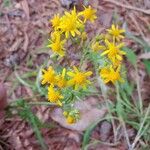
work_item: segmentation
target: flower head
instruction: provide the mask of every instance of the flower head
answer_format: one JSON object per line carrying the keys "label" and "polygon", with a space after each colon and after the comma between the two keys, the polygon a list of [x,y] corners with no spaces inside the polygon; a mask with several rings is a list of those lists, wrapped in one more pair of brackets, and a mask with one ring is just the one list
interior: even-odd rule
{"label": "flower head", "polygon": [[76,121],[74,117],[73,116],[69,116],[66,118],[66,122],[69,124],[74,124]]}
{"label": "flower head", "polygon": [[69,113],[66,111],[64,111],[63,114],[66,118],[67,117]]}
{"label": "flower head", "polygon": [[51,33],[51,39],[52,41],[56,41],[56,39],[60,39],[61,37],[61,32],[56,30],[55,31]]}
{"label": "flower head", "polygon": [[98,43],[100,42],[93,42],[91,46],[92,50],[95,52],[99,51],[100,50],[104,50],[106,48]]}
{"label": "flower head", "polygon": [[119,40],[124,38],[125,37],[121,34],[125,32],[125,30],[123,29],[119,29],[117,25],[116,27],[114,24],[110,27],[112,28],[107,30],[109,34],[111,34],[115,40],[116,39],[117,41],[121,41]]}
{"label": "flower head", "polygon": [[88,36],[86,32],[84,31],[83,33],[82,31],[81,38],[83,41],[87,39]]}
{"label": "flower head", "polygon": [[53,33],[53,39],[52,37],[53,41],[49,41],[51,42],[47,47],[51,48],[53,52],[60,55],[60,56],[64,56],[65,52],[64,53],[64,48],[65,40],[62,40],[61,42],[61,38],[58,32],[57,31],[54,35]]}
{"label": "flower head", "polygon": [[56,76],[56,85],[60,88],[64,88],[67,84],[67,82],[65,78],[66,73],[66,69],[64,68],[62,72],[62,74]]}
{"label": "flower head", "polygon": [[56,103],[60,106],[62,106],[61,99],[65,98],[63,96],[63,94],[62,96],[60,92],[55,90],[53,85],[49,85],[51,86],[48,88],[48,100],[53,103]]}
{"label": "flower head", "polygon": [[83,25],[79,19],[77,14],[76,11],[75,7],[73,8],[75,9],[70,12],[71,13],[65,12],[65,14],[62,18],[62,20],[59,27],[62,31],[62,32],[66,32],[65,33],[66,38],[68,38],[70,33],[74,38],[76,34],[80,35],[79,27],[80,29]]}
{"label": "flower head", "polygon": [[42,79],[41,83],[44,84],[48,83],[49,84],[54,84],[55,82],[55,72],[53,68],[52,67],[51,65],[47,70],[43,69],[42,72],[43,72]]}
{"label": "flower head", "polygon": [[86,88],[87,84],[90,84],[91,83],[87,78],[92,75],[92,72],[91,71],[85,72],[80,72],[75,66],[73,67],[74,71],[73,72],[69,72],[66,74],[72,78],[68,81],[68,84],[75,87],[75,91],[76,90],[80,87]]}
{"label": "flower head", "polygon": [[117,70],[116,68],[115,70],[112,66],[112,64],[109,68],[105,67],[100,70],[100,76],[101,76],[105,83],[112,82],[113,84],[117,81],[123,82],[123,80],[120,75],[120,70],[121,66],[118,66]]}
{"label": "flower head", "polygon": [[100,55],[102,56],[107,55],[108,57],[114,64],[118,61],[118,62],[121,61],[122,61],[122,55],[123,55],[127,54],[125,52],[120,50],[120,47],[121,49],[124,45],[124,43],[120,43],[119,45],[115,45],[114,43],[111,43],[107,40],[105,40],[106,46],[107,44],[108,49],[107,49]]}
{"label": "flower head", "polygon": [[75,109],[73,109],[69,111],[64,111],[63,114],[66,119],[66,121],[69,125],[70,124],[76,123],[76,122],[80,117],[79,110]]}
{"label": "flower head", "polygon": [[50,20],[52,24],[52,27],[55,29],[57,29],[61,21],[61,19],[59,15],[60,14],[57,14]]}
{"label": "flower head", "polygon": [[90,20],[91,22],[95,22],[93,21],[97,18],[95,14],[96,14],[96,10],[92,9],[91,6],[88,6],[87,9],[84,5],[84,10],[78,14],[81,15],[84,17],[84,22],[87,22],[85,21]]}

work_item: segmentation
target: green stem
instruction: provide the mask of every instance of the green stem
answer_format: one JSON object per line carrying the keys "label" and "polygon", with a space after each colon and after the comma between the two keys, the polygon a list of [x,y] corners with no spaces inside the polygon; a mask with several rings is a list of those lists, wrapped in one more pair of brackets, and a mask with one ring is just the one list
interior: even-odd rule
{"label": "green stem", "polygon": [[[120,123],[122,126],[124,130],[126,140],[129,148],[131,147],[131,146],[128,135],[126,128],[126,127],[125,123],[122,117],[122,112],[120,115],[118,112],[118,115]],[[116,88],[117,100],[117,105],[118,103],[120,107],[122,105],[122,103],[119,90],[119,84],[117,83],[115,84]]]}
{"label": "green stem", "polygon": [[[112,112],[110,111],[109,106],[107,99],[107,89],[105,85],[99,75],[99,74],[97,70],[97,65],[93,60],[93,63],[96,75],[97,79],[98,82],[102,93],[102,95],[106,104],[106,106],[108,110],[109,115],[112,116]],[[113,119],[111,119],[112,127],[113,127],[114,139],[114,143],[116,143],[117,139],[115,132],[116,134],[116,128],[115,123]]]}
{"label": "green stem", "polygon": [[140,109],[141,114],[143,114],[143,105],[141,93],[140,80],[139,81],[138,69],[137,64],[135,64],[136,78],[137,88],[139,101]]}
{"label": "green stem", "polygon": [[149,105],[146,112],[140,127],[136,136],[133,143],[132,144],[131,148],[130,149],[130,150],[134,150],[135,147],[137,143],[143,134],[143,131],[144,125],[149,115],[150,111],[150,103]]}
{"label": "green stem", "polygon": [[57,106],[55,103],[45,102],[30,102],[27,104],[32,105],[44,105]]}

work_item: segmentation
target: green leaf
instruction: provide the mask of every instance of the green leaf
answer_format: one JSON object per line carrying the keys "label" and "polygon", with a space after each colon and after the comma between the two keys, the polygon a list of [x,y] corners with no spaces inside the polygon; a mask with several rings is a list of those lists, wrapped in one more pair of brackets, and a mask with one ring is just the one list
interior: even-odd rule
{"label": "green leaf", "polygon": [[102,118],[89,126],[85,132],[83,136],[82,149],[84,150],[86,146],[87,146],[90,140],[90,136],[92,132],[99,122],[100,123],[102,121],[109,119],[105,117],[106,118]]}
{"label": "green leaf", "polygon": [[82,145],[82,149],[84,149],[84,147],[88,144],[90,140],[90,136],[93,130],[97,125],[99,122],[99,121],[96,122],[92,124],[92,125],[88,127],[84,134],[83,139]]}
{"label": "green leaf", "polygon": [[20,77],[18,73],[16,72],[15,71],[15,75],[19,82],[23,85],[28,87],[33,88],[33,85],[32,85],[28,83]]}
{"label": "green leaf", "polygon": [[116,110],[118,117],[125,119],[126,118],[125,113],[125,111],[121,102],[121,100],[119,100],[118,102],[117,100],[116,109]]}
{"label": "green leaf", "polygon": [[3,3],[2,3],[4,7],[8,7],[11,6],[11,0],[3,0]]}
{"label": "green leaf", "polygon": [[30,113],[29,116],[30,122],[32,126],[38,140],[40,145],[41,145],[41,146],[43,150],[47,150],[47,146],[45,144],[44,140],[38,127],[36,118],[38,117],[35,118],[34,114],[32,113]]}
{"label": "green leaf", "polygon": [[133,65],[136,65],[137,57],[135,53],[134,54],[133,50],[127,47],[124,47],[123,49],[126,53],[127,58],[129,62]]}
{"label": "green leaf", "polygon": [[144,60],[143,62],[148,73],[150,76],[150,60]]}
{"label": "green leaf", "polygon": [[131,96],[134,89],[134,84],[133,83],[129,83],[129,81],[127,80],[125,80],[124,84],[121,85],[121,93],[122,91],[122,90],[126,92],[127,96]]}
{"label": "green leaf", "polygon": [[43,125],[40,124],[42,124],[36,115],[32,114],[34,113],[32,112],[30,107],[26,101],[22,99],[21,99],[17,101],[16,100],[16,104],[18,107],[18,115],[25,120],[32,126],[33,130],[34,131],[39,143],[41,146],[42,150],[47,150],[47,146],[45,144],[44,140],[42,136],[39,128]]}
{"label": "green leaf", "polygon": [[35,85],[38,91],[41,95],[42,96],[46,95],[47,91],[44,91],[45,87],[44,90],[41,85],[42,71],[42,66],[39,70],[38,74],[37,75]]}

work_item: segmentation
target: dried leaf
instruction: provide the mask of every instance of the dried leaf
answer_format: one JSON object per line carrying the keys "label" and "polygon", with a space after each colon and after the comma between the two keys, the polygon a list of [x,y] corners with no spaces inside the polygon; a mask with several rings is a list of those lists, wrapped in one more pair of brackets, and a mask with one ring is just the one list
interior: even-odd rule
{"label": "dried leaf", "polygon": [[100,21],[105,27],[109,27],[111,23],[113,15],[114,14],[110,11],[106,11],[108,12],[102,12],[100,15]]}
{"label": "dried leaf", "polygon": [[22,8],[24,11],[26,15],[28,21],[30,19],[29,8],[27,0],[24,0],[20,2],[22,6]]}
{"label": "dried leaf", "polygon": [[144,4],[146,8],[150,8],[150,0],[144,0]]}
{"label": "dried leaf", "polygon": [[150,59],[150,52],[148,52],[146,53],[142,54],[138,57],[141,59]]}
{"label": "dried leaf", "polygon": [[7,96],[6,89],[2,83],[0,83],[0,111],[4,109],[7,105]]}
{"label": "dried leaf", "polygon": [[59,108],[55,109],[52,113],[51,116],[53,120],[54,120],[64,127],[65,127],[69,129],[80,131],[84,131],[88,126],[97,120],[103,117],[105,114],[107,110],[105,107],[104,107],[100,109],[96,108],[97,107],[92,107],[90,103],[87,102],[89,101],[81,101],[77,103],[76,104],[76,109],[77,107],[80,111],[80,117],[81,117],[79,121],[76,123],[72,125],[67,124],[65,119],[62,114],[62,110]]}
{"label": "dried leaf", "polygon": [[29,40],[28,36],[26,32],[24,32],[24,40],[23,49],[26,53],[28,47],[29,41]]}
{"label": "dried leaf", "polygon": [[19,47],[23,40],[22,38],[17,38],[19,39],[16,39],[14,43],[12,45],[8,51],[12,52],[17,51]]}

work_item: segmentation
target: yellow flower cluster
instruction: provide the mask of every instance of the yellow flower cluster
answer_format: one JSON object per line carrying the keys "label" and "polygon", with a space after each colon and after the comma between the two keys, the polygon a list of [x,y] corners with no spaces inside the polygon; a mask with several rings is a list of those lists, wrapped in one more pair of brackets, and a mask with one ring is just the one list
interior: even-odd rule
{"label": "yellow flower cluster", "polygon": [[65,78],[66,73],[66,69],[64,68],[61,74],[56,74],[56,73],[53,67],[52,66],[48,66],[50,67],[47,70],[43,69],[42,72],[43,72],[42,76],[42,80],[41,82],[44,86],[44,84],[48,84],[49,85],[48,90],[48,99],[50,102],[58,104],[60,106],[62,106],[62,102],[60,101],[64,98],[61,94],[60,90],[56,90],[55,86],[56,87],[57,87],[61,89],[62,88],[66,86],[67,86],[67,82]]}
{"label": "yellow flower cluster", "polygon": [[79,111],[75,109],[75,110],[68,111],[64,111],[63,114],[66,119],[66,122],[69,124],[74,124],[77,120],[78,118],[79,120]]}
{"label": "yellow flower cluster", "polygon": [[[83,44],[83,55],[81,59],[87,56],[94,54],[98,55],[96,53],[101,52],[100,57],[104,61],[100,67],[100,76],[106,84],[110,82],[114,84],[118,81],[123,82],[121,71],[121,67],[123,59],[125,52],[121,49],[125,45],[122,41],[124,37],[124,30],[119,28],[118,26],[113,24],[110,29],[108,29],[106,34],[102,34],[98,37],[93,40],[90,45],[92,52],[90,50],[88,40],[86,44],[85,40],[87,39],[87,34],[85,31],[85,26],[88,20],[92,22],[97,18],[95,14],[96,14],[96,10],[92,9],[91,6],[85,7],[84,5],[84,10],[78,13],[75,8],[69,12],[64,12],[64,15],[60,16],[61,15],[57,14],[51,19],[52,31],[50,36],[49,43],[48,47],[56,54],[60,56],[65,56],[66,50],[65,45],[71,41],[80,39],[80,43],[81,48]],[[73,108],[74,97],[76,96],[75,93],[79,93],[86,89],[92,82],[88,79],[93,73],[90,71],[83,71],[78,68],[74,66],[70,69],[63,68],[61,71],[56,70],[51,65],[46,69],[42,69],[42,76],[41,85],[48,85],[48,99],[51,103],[55,103],[63,109],[63,114],[66,119],[66,123],[72,124],[76,122],[79,118],[79,111]],[[81,65],[82,60],[79,64]]]}
{"label": "yellow flower cluster", "polygon": [[75,8],[70,12],[65,12],[63,16],[61,16],[58,14],[55,15],[50,21],[52,25],[53,30],[50,38],[48,47],[56,54],[61,55],[59,56],[64,56],[65,54],[65,47],[64,49],[65,44],[68,40],[69,36],[70,37],[80,36],[82,40],[86,39],[86,32],[84,32],[84,28],[85,24],[88,20],[92,22],[97,18],[95,14],[96,12],[96,10],[92,9],[91,6],[87,6],[89,7],[84,7],[84,10],[78,13],[77,12]]}
{"label": "yellow flower cluster", "polygon": [[108,29],[106,34],[104,35],[106,36],[101,37],[100,40],[97,40],[92,43],[91,48],[94,52],[99,52],[97,51],[101,50],[101,56],[106,58],[105,61],[105,66],[101,67],[100,71],[100,75],[102,79],[103,79],[105,83],[112,82],[113,84],[117,81],[119,81],[123,82],[123,80],[121,77],[121,73],[120,75],[121,70],[121,66],[123,58],[123,55],[125,55],[125,52],[120,49],[124,46],[124,42],[123,44],[122,40],[124,38],[123,33],[126,31],[122,29],[117,28],[119,27],[113,24],[110,29]]}
{"label": "yellow flower cluster", "polygon": [[[83,72],[85,71],[78,71],[80,70],[76,68],[78,67],[73,66],[73,70],[66,71],[66,69],[64,68],[61,73],[57,73],[51,65],[47,70],[43,69],[42,72],[43,72],[42,76],[42,80],[41,82],[43,85],[46,84],[48,85],[48,100],[53,103],[57,104],[59,106],[63,106],[63,102],[64,98],[63,93],[62,91],[66,88],[68,88],[72,87],[73,90],[78,90],[83,88],[84,90],[87,86],[87,85],[91,83],[88,78],[89,77],[93,74],[92,73],[91,71]],[[72,112],[71,115],[66,115],[67,121],[69,123],[74,123],[77,117],[76,118],[74,117],[73,119],[74,114]],[[65,101],[64,102],[65,104]]]}

